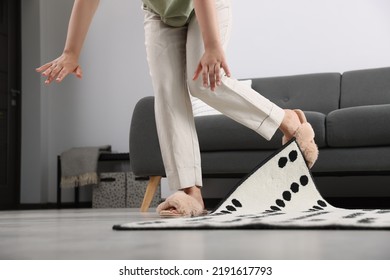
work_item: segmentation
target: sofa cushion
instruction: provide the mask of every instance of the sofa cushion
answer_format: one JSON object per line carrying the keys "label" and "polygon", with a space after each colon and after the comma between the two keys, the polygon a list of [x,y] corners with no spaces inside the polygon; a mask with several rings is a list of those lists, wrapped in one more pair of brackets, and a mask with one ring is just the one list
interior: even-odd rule
{"label": "sofa cushion", "polygon": [[[322,173],[323,174],[328,172],[332,173],[334,172],[333,176],[338,176],[337,173],[341,176],[342,172],[344,176],[348,175],[357,175],[372,174],[376,172],[383,172],[383,174],[389,174],[390,166],[390,146],[385,146],[381,147],[357,147],[353,148],[349,147],[341,148],[329,148],[321,149],[319,155],[318,160],[313,167],[312,170],[315,174]],[[387,188],[388,183],[384,184]],[[370,189],[371,185],[366,187]],[[385,181],[388,182],[389,178]],[[328,176],[332,176],[329,173]]]}
{"label": "sofa cushion", "polygon": [[[242,125],[223,115],[214,115],[210,116],[201,116],[195,118],[196,127],[200,145],[201,152],[210,151],[232,151],[255,150],[273,150],[281,147],[281,143],[282,133],[278,130],[269,142],[252,130]],[[325,115],[317,112],[305,112],[307,118],[313,127],[316,135],[315,141],[320,148],[326,146],[325,131]]]}
{"label": "sofa cushion", "polygon": [[341,89],[340,108],[345,108],[349,107],[371,105],[390,104],[390,67],[386,68],[382,68],[363,70],[345,72],[342,76]]}
{"label": "sofa cushion", "polygon": [[327,135],[327,142],[330,147],[358,147],[381,146],[390,145],[390,130],[387,129],[390,118],[390,104],[383,105],[361,106],[341,109],[331,112],[327,117],[326,123]]}
{"label": "sofa cushion", "polygon": [[158,140],[157,131],[155,120],[154,101],[154,96],[149,96],[143,98],[137,102],[133,112],[130,128],[129,142],[130,146],[130,162],[132,170],[136,176],[141,176],[158,175],[164,173],[163,160],[162,162],[161,152]]}
{"label": "sofa cushion", "polygon": [[265,97],[272,101],[282,108],[287,108],[292,109],[299,108],[305,111],[314,111],[326,114],[339,108],[340,86],[341,75],[338,73],[321,73],[319,74],[311,74],[290,76],[252,79],[252,88],[260,93]]}

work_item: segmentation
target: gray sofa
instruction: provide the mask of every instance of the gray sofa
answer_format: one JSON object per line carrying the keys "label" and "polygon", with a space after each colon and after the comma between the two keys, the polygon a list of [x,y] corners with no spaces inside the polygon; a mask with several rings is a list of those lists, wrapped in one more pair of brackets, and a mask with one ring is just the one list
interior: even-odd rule
{"label": "gray sofa", "polygon": [[[299,108],[305,111],[308,121],[312,124],[316,135],[315,139],[320,151],[319,158],[312,171],[315,176],[356,175],[390,175],[390,104],[390,68],[384,68],[350,71],[343,73],[325,73],[278,77],[252,79],[252,88],[283,108]],[[281,146],[281,133],[277,132],[270,141],[264,140],[256,133],[222,115],[195,117],[201,152],[203,173],[204,177],[242,177]],[[151,178],[142,208],[146,210],[160,177],[165,175],[156,132],[153,97],[145,97],[138,102],[134,110],[130,130],[130,160],[133,172],[137,176]]]}

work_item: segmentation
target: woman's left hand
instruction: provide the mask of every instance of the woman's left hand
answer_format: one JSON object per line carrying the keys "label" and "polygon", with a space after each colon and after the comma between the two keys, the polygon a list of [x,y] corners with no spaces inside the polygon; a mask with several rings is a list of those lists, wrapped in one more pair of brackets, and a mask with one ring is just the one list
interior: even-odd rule
{"label": "woman's left hand", "polygon": [[216,88],[216,87],[221,85],[221,68],[225,71],[226,76],[230,77],[230,71],[225,58],[224,52],[222,47],[211,47],[213,48],[206,49],[203,55],[193,76],[193,80],[197,80],[202,73],[203,86],[207,88],[209,87],[213,92]]}

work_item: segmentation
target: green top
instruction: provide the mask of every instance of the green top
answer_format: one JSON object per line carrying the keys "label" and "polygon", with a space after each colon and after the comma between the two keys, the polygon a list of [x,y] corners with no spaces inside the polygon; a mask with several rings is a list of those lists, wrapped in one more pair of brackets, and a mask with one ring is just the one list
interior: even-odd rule
{"label": "green top", "polygon": [[142,0],[145,8],[159,15],[164,23],[173,27],[181,27],[187,24],[194,13],[194,10],[192,0]]}

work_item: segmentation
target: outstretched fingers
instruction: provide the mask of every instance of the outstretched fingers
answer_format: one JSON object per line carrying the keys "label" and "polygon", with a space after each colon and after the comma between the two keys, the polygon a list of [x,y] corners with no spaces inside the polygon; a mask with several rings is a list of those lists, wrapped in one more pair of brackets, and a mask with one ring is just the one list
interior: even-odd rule
{"label": "outstretched fingers", "polygon": [[56,82],[62,82],[65,77],[69,74],[69,72],[66,68],[62,68],[62,69],[58,74],[56,80]]}
{"label": "outstretched fingers", "polygon": [[193,77],[193,80],[197,80],[201,74],[202,78],[202,83],[203,87],[208,88],[209,88],[209,86],[211,91],[215,91],[217,87],[221,85],[222,83],[222,77],[223,71],[227,77],[231,76],[230,70],[227,64],[223,62],[219,63],[217,63],[213,65],[202,65],[202,63],[199,63]]}
{"label": "outstretched fingers", "polygon": [[52,62],[48,62],[50,63],[47,63],[37,68],[36,67],[36,71],[43,74],[42,72],[46,71],[52,64]]}
{"label": "outstretched fingers", "polygon": [[51,71],[48,77],[45,82],[47,84],[52,82],[58,75],[62,70],[63,68],[62,66],[57,64],[53,64],[51,68]]}
{"label": "outstretched fingers", "polygon": [[52,81],[61,82],[65,79],[64,78],[70,74],[74,74],[81,79],[83,74],[77,58],[75,55],[63,53],[60,57],[37,68],[36,67],[36,71],[42,74],[42,76],[46,77],[45,84],[50,84]]}

